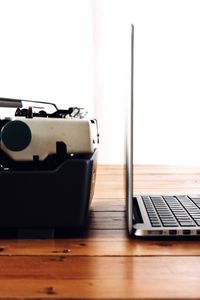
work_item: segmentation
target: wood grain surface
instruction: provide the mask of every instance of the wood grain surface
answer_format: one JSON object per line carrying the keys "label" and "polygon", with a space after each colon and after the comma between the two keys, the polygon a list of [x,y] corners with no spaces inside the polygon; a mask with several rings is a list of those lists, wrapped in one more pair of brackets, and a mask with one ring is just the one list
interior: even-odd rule
{"label": "wood grain surface", "polygon": [[[130,239],[127,234],[125,216],[124,176],[123,166],[98,165],[95,193],[90,212],[88,228],[82,232],[70,236],[70,238],[39,240],[0,239],[0,298],[7,299],[146,299],[200,299],[200,240],[188,240]],[[135,193],[170,194],[177,193],[200,194],[200,168],[177,167],[171,166],[135,166],[134,189]]]}

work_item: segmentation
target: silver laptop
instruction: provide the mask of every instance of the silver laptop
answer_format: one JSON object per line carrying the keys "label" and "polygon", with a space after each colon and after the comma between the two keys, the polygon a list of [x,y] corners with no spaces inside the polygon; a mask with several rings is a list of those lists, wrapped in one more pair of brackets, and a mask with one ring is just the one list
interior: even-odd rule
{"label": "silver laptop", "polygon": [[135,236],[200,236],[200,195],[164,195],[162,196],[158,195],[154,196],[148,195],[134,195],[133,190],[133,119],[134,97],[134,27],[132,24],[131,29],[131,99],[127,108],[126,141],[126,188],[127,210],[128,230],[130,235]]}

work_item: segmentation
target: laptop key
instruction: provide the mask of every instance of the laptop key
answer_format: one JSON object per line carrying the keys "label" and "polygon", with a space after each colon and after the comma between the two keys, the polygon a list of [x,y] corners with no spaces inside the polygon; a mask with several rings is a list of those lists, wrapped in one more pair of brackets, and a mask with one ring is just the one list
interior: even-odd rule
{"label": "laptop key", "polygon": [[196,224],[200,226],[200,219],[195,219],[195,222],[198,223]]}
{"label": "laptop key", "polygon": [[176,224],[166,223],[164,223],[163,226],[166,227],[178,227],[178,224],[174,223]]}
{"label": "laptop key", "polygon": [[182,221],[181,223],[180,221],[180,225],[185,227],[189,226],[188,227],[192,226],[196,226],[196,225],[193,221],[189,222]]}
{"label": "laptop key", "polygon": [[153,227],[157,226],[161,227],[161,223],[157,222],[150,222],[152,226],[155,226]]}

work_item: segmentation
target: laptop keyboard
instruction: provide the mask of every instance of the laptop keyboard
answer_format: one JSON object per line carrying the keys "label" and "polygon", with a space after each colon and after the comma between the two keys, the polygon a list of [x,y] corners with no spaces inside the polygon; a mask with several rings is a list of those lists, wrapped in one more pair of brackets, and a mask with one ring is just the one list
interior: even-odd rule
{"label": "laptop keyboard", "polygon": [[191,227],[200,226],[200,198],[193,198],[185,195],[183,196],[142,196],[143,201],[148,215],[151,223],[153,227],[162,227],[160,226],[169,227]]}

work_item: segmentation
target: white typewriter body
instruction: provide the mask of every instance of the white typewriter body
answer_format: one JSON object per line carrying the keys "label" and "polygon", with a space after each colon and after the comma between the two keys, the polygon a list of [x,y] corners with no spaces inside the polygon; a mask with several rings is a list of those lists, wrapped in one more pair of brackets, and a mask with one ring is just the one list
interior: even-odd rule
{"label": "white typewriter body", "polygon": [[[33,107],[29,107],[28,109],[21,109],[21,105],[16,112],[15,116],[1,119],[0,138],[0,149],[14,161],[32,161],[35,156],[38,160],[42,161],[48,157],[49,155],[56,154],[56,143],[60,142],[66,145],[67,154],[92,154],[97,147],[98,141],[98,128],[96,119],[90,119],[85,117],[85,109],[71,108],[67,110],[57,110],[52,114],[47,114],[44,110],[37,113],[33,113]],[[8,101],[3,99],[3,104],[7,105]],[[10,100],[12,106],[15,100]]]}
{"label": "white typewriter body", "polygon": [[37,118],[37,117],[30,119],[22,117],[13,118],[11,122],[15,120],[19,120],[27,124],[30,129],[31,133],[31,140],[29,145],[24,149],[20,151],[13,151],[8,148],[4,144],[2,140],[0,144],[2,150],[7,154],[14,160],[32,160],[34,156],[38,156],[39,160],[43,160],[49,155],[56,153],[56,142],[64,142],[67,147],[67,153],[70,154],[80,153],[78,154],[87,153],[93,153],[95,148],[97,148],[97,140],[96,125],[95,121],[86,119],[63,119]]}

